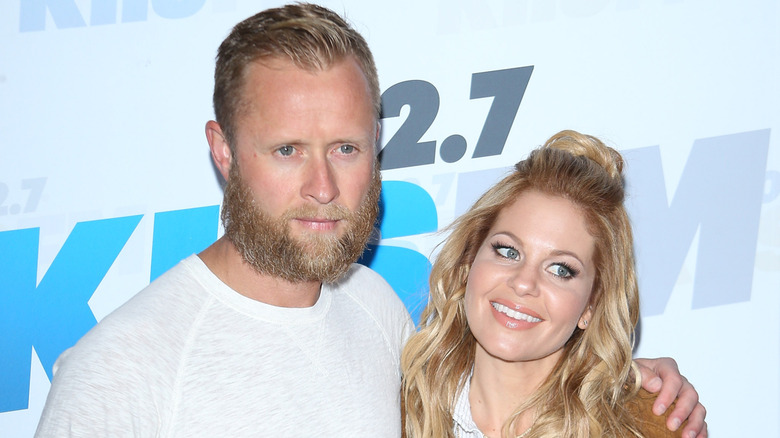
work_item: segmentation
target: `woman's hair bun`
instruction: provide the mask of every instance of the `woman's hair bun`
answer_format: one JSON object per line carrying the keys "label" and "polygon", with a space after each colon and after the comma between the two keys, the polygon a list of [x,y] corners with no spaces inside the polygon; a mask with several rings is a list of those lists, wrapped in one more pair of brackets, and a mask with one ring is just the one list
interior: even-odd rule
{"label": "woman's hair bun", "polygon": [[598,138],[571,130],[563,130],[551,137],[542,147],[556,149],[567,151],[573,155],[586,157],[604,168],[608,175],[613,178],[622,179],[622,173],[624,162],[620,154],[614,149],[606,145]]}

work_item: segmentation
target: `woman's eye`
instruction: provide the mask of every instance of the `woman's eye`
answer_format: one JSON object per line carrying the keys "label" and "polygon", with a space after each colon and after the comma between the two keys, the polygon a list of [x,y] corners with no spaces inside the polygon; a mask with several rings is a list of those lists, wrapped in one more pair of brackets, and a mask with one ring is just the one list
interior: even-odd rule
{"label": "woman's eye", "polygon": [[346,154],[350,154],[354,152],[355,151],[355,147],[353,145],[345,144],[343,145],[341,145],[339,149],[341,153]]}
{"label": "woman's eye", "polygon": [[279,153],[284,156],[288,156],[292,155],[294,151],[294,147],[289,145],[281,146],[278,150]]}
{"label": "woman's eye", "polygon": [[518,259],[519,257],[519,253],[516,249],[509,247],[497,247],[496,250],[500,255],[506,258],[513,259]]}
{"label": "woman's eye", "polygon": [[570,278],[574,277],[577,273],[571,268],[565,265],[561,264],[554,264],[548,268],[549,272],[558,277],[565,278]]}

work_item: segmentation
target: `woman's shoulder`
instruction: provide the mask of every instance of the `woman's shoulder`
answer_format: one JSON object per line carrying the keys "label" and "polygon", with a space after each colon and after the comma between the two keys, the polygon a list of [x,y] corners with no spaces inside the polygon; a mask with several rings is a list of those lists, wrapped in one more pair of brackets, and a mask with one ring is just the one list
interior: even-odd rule
{"label": "woman's shoulder", "polygon": [[636,396],[626,403],[626,407],[636,420],[636,424],[642,434],[647,438],[682,437],[681,432],[685,423],[673,432],[666,427],[666,423],[668,416],[674,409],[674,404],[668,408],[664,414],[660,415],[655,415],[652,411],[653,404],[656,399],[656,394],[651,393],[641,388]]}

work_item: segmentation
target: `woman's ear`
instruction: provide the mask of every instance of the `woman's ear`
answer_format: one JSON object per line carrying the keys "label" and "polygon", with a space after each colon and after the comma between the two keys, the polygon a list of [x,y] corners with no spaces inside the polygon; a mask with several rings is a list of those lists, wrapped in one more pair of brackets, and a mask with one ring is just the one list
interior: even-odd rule
{"label": "woman's ear", "polygon": [[593,306],[589,305],[588,306],[583,313],[580,318],[578,323],[578,327],[583,330],[585,330],[588,326],[590,319],[591,321],[592,315],[592,307]]}

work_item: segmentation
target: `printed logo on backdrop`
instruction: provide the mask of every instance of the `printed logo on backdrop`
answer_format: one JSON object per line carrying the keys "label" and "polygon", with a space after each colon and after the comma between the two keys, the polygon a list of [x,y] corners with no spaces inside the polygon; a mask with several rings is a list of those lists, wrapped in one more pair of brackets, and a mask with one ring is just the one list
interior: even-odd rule
{"label": "printed logo on backdrop", "polygon": [[[202,10],[206,4],[205,0],[20,0],[20,32],[45,31],[47,16],[51,18],[55,28],[63,29],[148,21],[151,15],[166,19],[180,19],[192,16]],[[570,0],[523,2],[504,2],[503,7],[491,9],[490,5],[483,1],[469,0],[453,2],[442,2],[439,19],[439,27],[445,32],[458,32],[463,17],[473,28],[492,28],[498,26],[510,26],[531,22],[550,21],[561,15],[575,18],[592,16],[612,7],[620,11],[636,10],[641,4],[635,0],[619,0],[615,2],[604,0],[586,2]],[[213,10],[231,10],[235,8],[235,0],[209,0]],[[665,0],[665,3],[674,4],[680,0]]]}
{"label": "printed logo on backdrop", "polygon": [[[439,92],[433,84],[420,80],[410,80],[393,85],[382,94],[382,117],[386,119],[400,116],[402,107],[409,106],[409,115],[401,126],[387,142],[380,154],[380,158],[383,170],[431,164],[435,162],[437,141],[419,142],[433,123],[438,113],[440,102]],[[472,75],[470,99],[492,98],[492,103],[471,158],[476,158],[501,155],[507,139],[533,71],[533,66],[476,73]],[[441,141],[439,148],[439,155],[444,162],[452,163],[462,159],[467,150],[467,141],[461,134],[452,134]]]}
{"label": "printed logo on backdrop", "polygon": [[[639,0],[555,0],[513,1],[493,2],[481,0],[447,0],[439,1],[438,30],[443,33],[455,33],[462,32],[464,28],[477,29],[491,29],[501,27],[519,26],[524,24],[551,21],[564,17],[569,18],[580,18],[591,17],[609,10],[622,11],[633,11],[648,6]],[[660,3],[672,6],[680,4],[684,0],[663,0],[663,2],[655,1],[653,7]]]}
{"label": "printed logo on backdrop", "polygon": [[642,316],[663,314],[694,239],[698,236],[698,249],[694,274],[692,308],[695,309],[749,301],[751,296],[762,202],[772,202],[778,195],[765,195],[765,185],[773,176],[766,170],[769,147],[770,130],[766,129],[695,140],[673,198],[668,200],[659,146],[626,150],[628,194],[627,204],[633,225],[641,299]]}
{"label": "printed logo on backdrop", "polygon": [[[151,13],[161,18],[170,19],[178,19],[190,17],[202,9],[207,0],[91,0],[86,3],[89,7],[81,9],[86,2],[73,0],[20,0],[20,31],[24,32],[39,31],[45,30],[47,15],[51,17],[55,27],[61,29],[101,25],[147,21]],[[214,3],[226,3],[218,0]]]}

